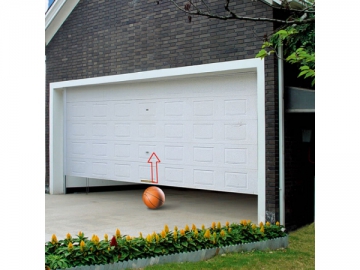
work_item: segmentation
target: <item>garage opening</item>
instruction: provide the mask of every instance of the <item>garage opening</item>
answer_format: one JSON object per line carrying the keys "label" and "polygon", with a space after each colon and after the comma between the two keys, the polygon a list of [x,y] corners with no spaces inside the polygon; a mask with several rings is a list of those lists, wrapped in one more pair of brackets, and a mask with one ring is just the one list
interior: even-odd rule
{"label": "garage opening", "polygon": [[258,195],[258,210],[259,220],[265,220],[265,134],[264,91],[264,70],[263,61],[255,59],[163,70],[55,83],[50,85],[50,127],[52,131],[50,138],[50,194],[61,193],[66,189],[66,178],[97,179],[136,184],[148,182],[164,186],[209,190]]}

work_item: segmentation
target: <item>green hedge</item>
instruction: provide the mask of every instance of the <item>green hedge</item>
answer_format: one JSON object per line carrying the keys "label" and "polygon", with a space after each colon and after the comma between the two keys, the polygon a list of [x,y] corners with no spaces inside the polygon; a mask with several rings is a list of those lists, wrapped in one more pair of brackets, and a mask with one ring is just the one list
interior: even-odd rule
{"label": "green hedge", "polygon": [[177,253],[188,252],[217,247],[233,245],[266,240],[286,236],[285,228],[277,222],[277,224],[261,223],[257,226],[250,221],[242,220],[239,224],[227,222],[224,227],[219,223],[213,222],[210,228],[206,228],[203,224],[201,229],[196,227],[193,223],[192,228],[187,225],[180,231],[176,226],[171,232],[166,224],[161,233],[154,233],[143,237],[141,233],[139,237],[131,237],[127,235],[121,235],[120,230],[116,230],[115,234],[110,240],[105,233],[103,241],[98,236],[94,234],[90,240],[81,231],[74,238],[68,233],[65,239],[58,241],[55,235],[53,235],[51,241],[45,243],[45,266],[49,269],[56,269],[67,268],[84,265],[107,264],[128,260],[146,258]]}

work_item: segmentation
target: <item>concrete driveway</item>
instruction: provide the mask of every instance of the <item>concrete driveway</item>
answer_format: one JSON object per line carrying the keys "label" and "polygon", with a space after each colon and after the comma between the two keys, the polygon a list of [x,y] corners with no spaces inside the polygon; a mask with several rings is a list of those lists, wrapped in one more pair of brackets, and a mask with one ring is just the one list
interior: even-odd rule
{"label": "concrete driveway", "polygon": [[166,223],[172,231],[175,225],[181,230],[187,223],[191,229],[192,223],[199,227],[203,224],[210,228],[212,221],[219,222],[224,225],[226,221],[235,222],[245,219],[257,223],[257,196],[240,194],[187,189],[180,189],[168,187],[161,187],[166,197],[164,205],[160,208],[155,210],[147,209],[142,200],[142,194],[147,186],[142,189],[102,192],[83,193],[59,195],[45,195],[45,241],[49,241],[52,234],[56,234],[58,239],[64,239],[69,232],[73,237],[81,230],[89,239],[94,234],[98,235],[101,240],[106,232],[111,238],[118,227],[123,235],[138,236],[141,231],[144,237],[148,234],[154,232],[161,232]]}

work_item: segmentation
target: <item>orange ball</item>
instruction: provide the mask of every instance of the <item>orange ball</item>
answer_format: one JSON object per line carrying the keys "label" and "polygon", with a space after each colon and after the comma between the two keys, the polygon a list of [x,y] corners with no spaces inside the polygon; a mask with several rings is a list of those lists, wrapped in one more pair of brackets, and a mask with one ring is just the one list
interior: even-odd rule
{"label": "orange ball", "polygon": [[152,187],[148,187],[144,192],[142,196],[142,199],[144,203],[147,207],[151,209],[155,209],[160,207],[164,204],[165,200],[165,195],[163,191],[159,188],[155,186],[150,186]]}

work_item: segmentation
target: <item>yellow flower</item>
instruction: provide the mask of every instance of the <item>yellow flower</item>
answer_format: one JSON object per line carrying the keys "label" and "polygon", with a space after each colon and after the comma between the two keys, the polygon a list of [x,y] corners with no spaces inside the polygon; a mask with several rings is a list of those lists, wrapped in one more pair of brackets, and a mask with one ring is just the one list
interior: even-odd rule
{"label": "yellow flower", "polygon": [[91,239],[91,240],[94,244],[98,244],[99,242],[99,237],[96,235],[94,233]]}
{"label": "yellow flower", "polygon": [[165,224],[164,229],[167,234],[169,232],[169,228],[168,225]]}
{"label": "yellow flower", "polygon": [[198,231],[195,227],[194,235],[196,239],[198,236]]}
{"label": "yellow flower", "polygon": [[259,225],[259,227],[262,227],[263,226],[263,222],[260,222]]}
{"label": "yellow flower", "polygon": [[84,236],[82,232],[80,231],[79,230],[78,235],[79,237],[83,237]]}
{"label": "yellow flower", "polygon": [[229,221],[226,222],[226,226],[228,229],[229,225]]}
{"label": "yellow flower", "polygon": [[221,229],[221,223],[219,221],[217,224],[217,229]]}
{"label": "yellow flower", "polygon": [[263,232],[264,234],[264,226],[261,226],[260,230],[262,234]]}
{"label": "yellow flower", "polygon": [[225,231],[223,230],[222,229],[220,233],[221,237],[225,237]]}
{"label": "yellow flower", "polygon": [[251,222],[251,220],[247,220],[247,223],[250,224]]}
{"label": "yellow flower", "polygon": [[105,241],[108,241],[108,235],[106,234],[104,234],[104,237]]}
{"label": "yellow flower", "polygon": [[178,231],[174,230],[173,235],[174,239],[177,240],[177,236],[178,238],[177,233],[177,232]]}
{"label": "yellow flower", "polygon": [[70,242],[68,245],[68,249],[70,252],[73,248],[73,244]]}
{"label": "yellow flower", "polygon": [[205,229],[205,225],[203,223],[201,229],[204,230]]}
{"label": "yellow flower", "polygon": [[270,222],[266,222],[266,225],[267,227],[271,225]]}
{"label": "yellow flower", "polygon": [[204,235],[205,238],[210,239],[210,231],[211,230],[207,229]]}
{"label": "yellow flower", "polygon": [[252,229],[255,230],[257,226],[254,224],[252,224]]}
{"label": "yellow flower", "polygon": [[146,240],[146,241],[150,243],[152,240],[152,236],[149,234],[148,233]]}
{"label": "yellow flower", "polygon": [[181,236],[184,236],[185,234],[185,233],[184,229],[181,229],[180,232]]}
{"label": "yellow flower", "polygon": [[118,229],[116,229],[116,233],[115,234],[116,238],[120,238],[121,236],[120,230]]}
{"label": "yellow flower", "polygon": [[229,227],[228,230],[229,234],[230,232],[231,234],[232,228]]}
{"label": "yellow flower", "polygon": [[192,224],[192,231],[195,231],[197,229],[195,224]]}
{"label": "yellow flower", "polygon": [[161,233],[161,237],[164,238],[166,238],[166,233],[164,229]]}
{"label": "yellow flower", "polygon": [[110,247],[108,247],[108,251],[110,251]]}
{"label": "yellow flower", "polygon": [[55,234],[53,234],[51,239],[51,243],[54,244],[58,243],[58,242],[57,238]]}
{"label": "yellow flower", "polygon": [[278,220],[276,223],[276,226],[280,226],[280,224]]}
{"label": "yellow flower", "polygon": [[80,245],[80,249],[82,252],[85,246],[85,242],[82,240],[81,239]]}
{"label": "yellow flower", "polygon": [[140,234],[140,239],[144,238],[143,237],[142,232],[138,233]]}
{"label": "yellow flower", "polygon": [[174,228],[174,231],[178,231],[178,227],[176,225]]}
{"label": "yellow flower", "polygon": [[66,239],[70,240],[72,238],[70,233],[67,233],[66,238]]}
{"label": "yellow flower", "polygon": [[215,229],[216,225],[215,221],[214,223],[213,221],[211,227],[213,229]]}
{"label": "yellow flower", "polygon": [[213,244],[217,243],[216,242],[216,239],[217,235],[215,231],[213,234]]}
{"label": "yellow flower", "polygon": [[245,220],[243,220],[242,223],[245,227],[247,225],[247,221]]}
{"label": "yellow flower", "polygon": [[156,239],[157,244],[158,243],[160,239],[159,235],[157,233],[155,237]]}
{"label": "yellow flower", "polygon": [[186,223],[185,229],[186,233],[188,231],[190,231],[189,227]]}
{"label": "yellow flower", "polygon": [[130,241],[131,240],[131,236],[127,235],[126,237],[126,241]]}

